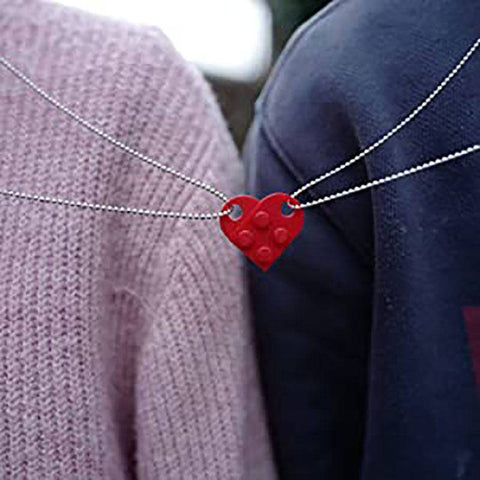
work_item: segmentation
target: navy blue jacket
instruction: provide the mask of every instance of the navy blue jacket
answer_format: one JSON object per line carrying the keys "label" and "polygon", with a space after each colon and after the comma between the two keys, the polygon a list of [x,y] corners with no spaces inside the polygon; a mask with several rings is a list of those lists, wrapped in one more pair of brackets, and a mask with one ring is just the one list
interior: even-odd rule
{"label": "navy blue jacket", "polygon": [[[480,407],[474,365],[479,363],[480,315],[467,318],[464,307],[480,307],[480,153],[381,187],[305,211],[305,229],[267,274],[250,265],[250,279],[261,370],[280,479],[449,480],[480,480]],[[431,92],[480,35],[480,2],[476,0],[336,0],[297,32],[281,58],[257,105],[256,118],[245,149],[250,193],[260,197],[275,191],[291,192],[306,181],[352,157],[393,127]],[[480,50],[426,111],[371,156],[309,191],[304,201],[353,185],[480,142]]]}

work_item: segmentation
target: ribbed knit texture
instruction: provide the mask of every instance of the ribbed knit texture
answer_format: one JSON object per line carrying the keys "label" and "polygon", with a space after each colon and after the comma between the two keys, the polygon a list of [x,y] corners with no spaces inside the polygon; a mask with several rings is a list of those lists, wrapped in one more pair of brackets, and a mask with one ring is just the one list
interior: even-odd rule
{"label": "ribbed knit texture", "polygon": [[[223,479],[266,479],[273,478],[257,386],[251,337],[246,312],[240,260],[221,235],[216,221],[196,222],[166,219],[153,219],[94,212],[0,198],[0,479]],[[130,145],[194,177],[200,178],[231,194],[239,168],[236,153],[211,94],[200,74],[180,59],[166,39],[155,29],[134,27],[39,1],[0,0],[0,53],[74,111]],[[216,211],[222,207],[218,199],[125,155],[53,108],[4,69],[0,68],[0,187],[72,199],[156,209],[187,211]]]}

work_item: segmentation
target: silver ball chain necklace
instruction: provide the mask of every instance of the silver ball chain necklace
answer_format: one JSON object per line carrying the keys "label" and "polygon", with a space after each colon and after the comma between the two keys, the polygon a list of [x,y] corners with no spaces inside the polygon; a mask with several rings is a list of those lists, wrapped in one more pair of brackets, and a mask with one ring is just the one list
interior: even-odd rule
{"label": "silver ball chain necklace", "polygon": [[[219,219],[222,231],[231,242],[264,271],[268,269],[302,230],[304,219],[304,209],[316,206],[394,181],[469,155],[480,150],[480,144],[474,144],[457,151],[371,181],[303,203],[296,200],[299,195],[364,158],[383,145],[424,111],[452,80],[472,57],[480,45],[479,37],[454,67],[424,100],[390,130],[373,143],[352,158],[302,185],[290,195],[283,193],[274,193],[261,200],[245,195],[240,195],[229,199],[227,195],[201,180],[190,177],[140,152],[105,132],[77,114],[50,95],[4,57],[0,56],[0,64],[50,104],[93,133],[131,156],[184,182],[206,191],[224,202],[223,208],[217,212],[200,213],[194,212],[162,211],[66,199],[0,188],[0,196],[16,199],[104,212],[109,212],[149,217],[174,218],[188,220],[208,220]],[[242,212],[239,218],[230,217],[236,205]],[[291,211],[286,214],[283,209],[286,203]]]}

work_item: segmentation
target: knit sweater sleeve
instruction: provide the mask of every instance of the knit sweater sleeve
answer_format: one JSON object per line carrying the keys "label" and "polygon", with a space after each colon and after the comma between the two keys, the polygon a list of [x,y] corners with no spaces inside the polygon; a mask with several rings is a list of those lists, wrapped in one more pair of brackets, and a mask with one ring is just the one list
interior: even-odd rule
{"label": "knit sweater sleeve", "polygon": [[[221,235],[216,222],[195,222],[164,220],[157,227],[162,230],[157,242],[151,238],[142,248],[152,251],[149,263],[143,266],[145,289],[142,299],[147,324],[136,361],[135,414],[138,470],[140,478],[168,478],[269,479],[268,454],[255,377],[255,369],[239,258]],[[177,137],[172,146],[170,134],[165,141],[171,158],[178,157],[182,170],[231,194],[239,179],[239,167],[236,154],[205,83],[194,70],[175,57],[173,63],[175,86],[171,85],[173,94],[165,107],[171,119],[171,133]],[[184,211],[217,211],[221,205],[204,192],[182,185],[176,180],[168,179],[169,187],[157,197],[167,207]]]}
{"label": "knit sweater sleeve", "polygon": [[[272,474],[256,377],[240,258],[221,235],[216,221],[191,221],[166,219],[129,222],[120,250],[120,266],[111,279],[117,304],[115,309],[123,318],[120,332],[135,322],[135,344],[131,353],[134,397],[133,420],[136,468],[139,479],[269,479]],[[138,147],[185,173],[213,185],[230,196],[239,185],[241,178],[238,158],[211,92],[200,74],[177,55],[161,35],[154,34],[145,43],[140,63],[135,68],[144,82],[132,109],[136,114],[133,132],[138,128]],[[146,207],[188,212],[212,212],[221,209],[221,202],[204,191],[184,184],[176,178],[132,166],[121,183],[131,185],[131,202],[141,202]],[[128,334],[121,337],[129,348]]]}
{"label": "knit sweater sleeve", "polygon": [[[0,296],[3,300],[0,329],[0,478],[125,480],[132,479],[269,479],[271,469],[258,392],[239,258],[222,238],[216,221],[189,221],[116,214],[40,203],[2,199]],[[100,129],[154,159],[231,195],[239,180],[240,168],[236,153],[212,95],[201,75],[175,52],[168,40],[156,30],[101,18],[47,2],[35,0],[0,0],[0,52],[49,94]],[[220,200],[132,157],[81,126],[2,68],[0,72],[0,131],[2,188],[78,201],[161,210],[207,212],[220,210]]]}

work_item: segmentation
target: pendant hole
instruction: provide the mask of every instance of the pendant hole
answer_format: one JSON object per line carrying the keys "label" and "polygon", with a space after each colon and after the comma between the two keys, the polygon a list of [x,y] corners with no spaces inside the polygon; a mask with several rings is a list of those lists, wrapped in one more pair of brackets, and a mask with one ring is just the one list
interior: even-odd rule
{"label": "pendant hole", "polygon": [[281,207],[281,211],[284,216],[289,217],[293,215],[294,214],[294,210],[290,207],[287,201],[285,202],[283,202]]}
{"label": "pendant hole", "polygon": [[235,204],[233,207],[232,211],[229,216],[230,216],[231,219],[237,221],[241,218],[243,214],[243,210],[242,209],[239,205]]}

